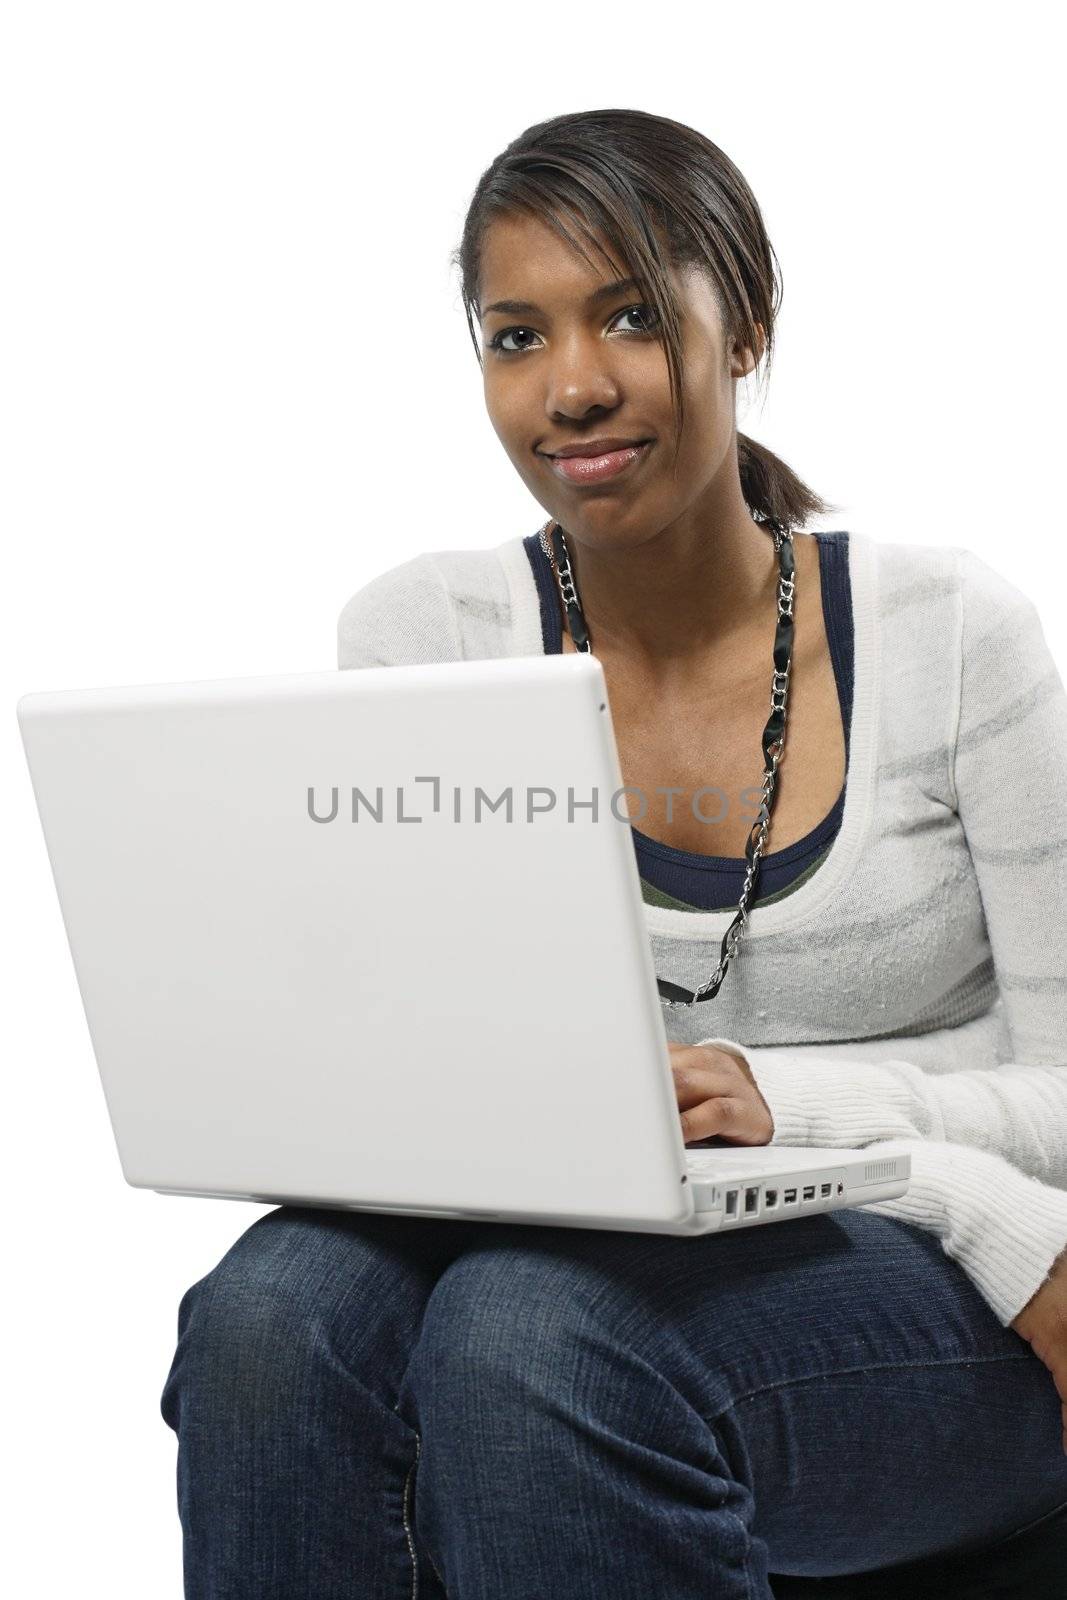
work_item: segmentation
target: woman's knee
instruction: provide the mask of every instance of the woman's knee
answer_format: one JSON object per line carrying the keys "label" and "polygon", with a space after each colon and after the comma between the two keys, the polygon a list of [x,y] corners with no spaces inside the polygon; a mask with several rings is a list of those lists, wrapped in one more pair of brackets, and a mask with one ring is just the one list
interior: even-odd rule
{"label": "woman's knee", "polygon": [[577,1236],[551,1229],[546,1239],[541,1230],[497,1225],[496,1237],[461,1256],[442,1273],[428,1300],[402,1389],[401,1414],[414,1416],[440,1436],[446,1428],[464,1427],[463,1414],[473,1406],[502,1426],[507,1409],[520,1416],[550,1398],[561,1386],[570,1392],[585,1378],[597,1385],[605,1365],[618,1363],[620,1345],[612,1325],[626,1317],[619,1304],[619,1289],[578,1245]]}
{"label": "woman's knee", "polygon": [[178,1340],[159,1405],[165,1421],[177,1431],[184,1406],[195,1406],[200,1416],[293,1405],[301,1387],[321,1388],[324,1372],[334,1370],[376,1386],[397,1387],[432,1283],[413,1251],[402,1249],[398,1219],[380,1215],[313,1208],[281,1207],[258,1218],[207,1274],[185,1290],[178,1308]]}

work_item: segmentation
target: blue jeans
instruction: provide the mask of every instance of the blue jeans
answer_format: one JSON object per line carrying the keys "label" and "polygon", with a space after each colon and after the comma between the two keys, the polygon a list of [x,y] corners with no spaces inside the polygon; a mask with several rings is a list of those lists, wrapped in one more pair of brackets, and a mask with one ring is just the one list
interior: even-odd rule
{"label": "blue jeans", "polygon": [[960,1548],[988,1547],[1067,1501],[1060,1404],[1051,1375],[1019,1334],[1005,1328],[931,1234],[857,1209],[696,1238],[283,1207],[261,1215],[180,1301],[176,1350],[160,1401],[163,1418],[178,1436],[177,1487],[187,1600],[442,1600],[664,1600],[773,1600],[768,1574],[826,1575],[862,1571]]}

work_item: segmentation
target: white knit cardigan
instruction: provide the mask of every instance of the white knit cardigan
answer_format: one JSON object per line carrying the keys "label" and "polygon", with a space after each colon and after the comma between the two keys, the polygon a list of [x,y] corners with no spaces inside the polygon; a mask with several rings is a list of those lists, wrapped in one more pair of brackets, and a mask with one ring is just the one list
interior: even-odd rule
{"label": "white knit cardigan", "polygon": [[[716,998],[664,1016],[668,1039],[718,1045],[744,1055],[774,1116],[774,1143],[847,1147],[905,1141],[913,1161],[908,1193],[866,1208],[934,1232],[1006,1327],[1036,1290],[1067,1243],[1067,696],[1032,600],[966,548],[878,542],[853,531],[849,539],[855,673],[845,807],[829,856],[803,885],[774,904],[750,909],[747,931]],[[543,654],[539,592],[520,536],[491,549],[427,551],[366,583],[344,606],[337,625],[340,668]],[[656,973],[695,988],[709,976],[735,909],[701,912],[645,905]],[[759,729],[753,728],[754,779],[760,777]]]}

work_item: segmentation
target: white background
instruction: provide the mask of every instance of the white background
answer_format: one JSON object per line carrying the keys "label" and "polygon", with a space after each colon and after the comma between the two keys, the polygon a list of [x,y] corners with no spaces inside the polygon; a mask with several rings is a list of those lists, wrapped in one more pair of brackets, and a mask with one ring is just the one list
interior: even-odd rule
{"label": "white background", "polygon": [[337,3],[20,3],[0,10],[0,518],[4,539],[2,612],[4,976],[4,1505],[0,1582],[21,1599],[82,1593],[91,1581],[113,1600],[177,1600],[182,1590],[174,1436],[157,1411],[183,1293],[267,1207],[161,1196],[123,1183],[14,717],[17,697],[33,690],[332,668],[337,612],[367,579],[424,549],[486,546],[535,531],[545,514],[514,473],[484,413],[480,377],[448,258],[480,172],[529,123],[574,110],[625,105],[690,123],[723,147],[752,184],[782,266],[785,294],[769,390],[738,418],[841,510],[821,523],[888,540],[966,544],[1033,596],[1061,667],[1067,659],[1061,478],[1063,421],[1062,126],[1053,13],[1037,4],[795,4],[383,10],[384,20]]}

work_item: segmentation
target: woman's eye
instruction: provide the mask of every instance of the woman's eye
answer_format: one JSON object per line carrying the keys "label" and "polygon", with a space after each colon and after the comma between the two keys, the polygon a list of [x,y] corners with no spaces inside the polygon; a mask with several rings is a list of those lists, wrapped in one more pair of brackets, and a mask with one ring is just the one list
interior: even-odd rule
{"label": "woman's eye", "polygon": [[511,327],[499,331],[488,342],[488,348],[506,354],[521,353],[521,350],[529,346],[521,346],[519,350],[509,349],[503,345],[503,340],[515,334],[528,334],[530,330],[520,327]]}
{"label": "woman's eye", "polygon": [[659,319],[653,307],[643,304],[628,308],[620,315],[630,315],[635,312],[646,314],[642,316],[643,327],[630,331],[645,332],[652,332],[658,325]]}
{"label": "woman's eye", "polygon": [[[652,333],[658,327],[659,317],[652,307],[646,304],[641,304],[629,307],[618,313],[613,322],[640,312],[642,326],[621,329],[622,332],[639,334]],[[521,326],[513,326],[498,331],[488,342],[488,348],[506,355],[522,353],[532,347],[528,344],[522,344],[516,349],[505,346],[503,341],[513,335],[531,335],[532,330]]]}

